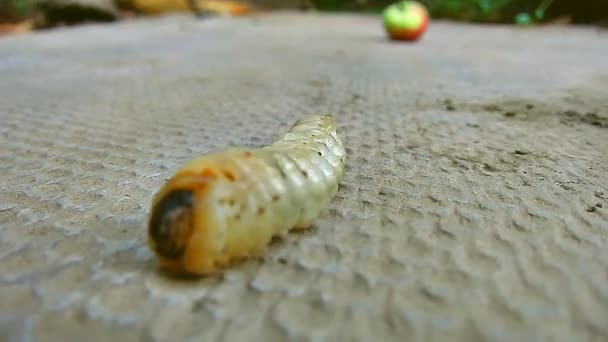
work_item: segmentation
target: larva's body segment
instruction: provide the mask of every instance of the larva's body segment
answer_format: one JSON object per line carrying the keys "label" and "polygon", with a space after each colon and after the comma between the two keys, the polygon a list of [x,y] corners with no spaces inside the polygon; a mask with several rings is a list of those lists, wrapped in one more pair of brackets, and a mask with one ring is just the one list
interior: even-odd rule
{"label": "larva's body segment", "polygon": [[335,122],[331,116],[310,116],[299,121],[283,136],[271,145],[258,149],[235,148],[207,155],[189,162],[170,179],[155,197],[148,229],[150,246],[160,258],[161,264],[173,270],[198,274],[205,274],[217,271],[232,261],[259,253],[275,235],[282,234],[293,228],[304,228],[310,226],[338,192],[338,183],[343,175],[346,155],[342,140],[337,136]]}

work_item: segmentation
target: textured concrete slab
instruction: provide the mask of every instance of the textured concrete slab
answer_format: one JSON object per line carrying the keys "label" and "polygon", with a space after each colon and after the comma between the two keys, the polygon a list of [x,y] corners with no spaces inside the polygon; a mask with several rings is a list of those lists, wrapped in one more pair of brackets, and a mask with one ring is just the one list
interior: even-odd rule
{"label": "textured concrete slab", "polygon": [[[200,22],[182,17],[66,29],[0,40],[0,334],[7,341],[145,341],[256,340],[400,341],[404,340],[597,341],[608,339],[608,40],[607,32],[588,28],[551,27],[532,29],[435,23],[421,43],[412,45],[385,42],[378,20],[372,17],[281,14],[238,20],[222,19]],[[334,113],[349,151],[347,171],[338,196],[314,228],[273,244],[263,259],[246,261],[219,277],[190,280],[174,280],[160,273],[145,243],[145,222],[153,193],[182,163],[203,153],[233,145],[259,146],[270,142],[300,116],[311,113]]]}

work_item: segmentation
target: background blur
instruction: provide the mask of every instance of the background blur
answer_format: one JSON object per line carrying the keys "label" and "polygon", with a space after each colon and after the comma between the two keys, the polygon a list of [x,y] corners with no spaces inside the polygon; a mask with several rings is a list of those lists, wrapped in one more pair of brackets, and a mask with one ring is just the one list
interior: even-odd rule
{"label": "background blur", "polygon": [[[205,0],[0,0],[0,32],[5,33],[15,33],[64,25],[72,25],[87,22],[108,22],[143,15],[159,15],[175,12],[199,12],[205,14],[246,15],[255,11],[262,11],[288,9],[295,10],[341,11],[367,13],[378,13],[389,4],[391,0],[259,0],[237,1]],[[608,25],[608,1],[602,0],[422,0],[429,10],[433,18],[439,18],[470,22],[523,24],[548,23]]]}

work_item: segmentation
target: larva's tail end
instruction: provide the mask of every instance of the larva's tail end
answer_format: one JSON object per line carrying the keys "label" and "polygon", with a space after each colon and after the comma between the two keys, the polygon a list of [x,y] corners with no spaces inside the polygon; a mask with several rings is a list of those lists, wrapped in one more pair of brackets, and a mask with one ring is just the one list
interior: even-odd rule
{"label": "larva's tail end", "polygon": [[335,127],[335,119],[333,114],[326,114],[322,115],[310,115],[301,119],[296,122],[293,126],[294,127],[298,125],[310,125],[314,126],[317,125],[321,127]]}
{"label": "larva's tail end", "polygon": [[312,114],[302,117],[294,123],[294,126],[300,124],[312,122],[328,120],[332,120],[333,122],[335,115],[331,113],[329,114]]}
{"label": "larva's tail end", "polygon": [[329,115],[324,115],[321,119],[324,123],[324,127],[326,127],[330,130],[335,130],[337,125],[336,126],[336,121],[333,114],[327,114]]}
{"label": "larva's tail end", "polygon": [[335,115],[331,113],[327,114],[313,116],[315,117],[319,120],[327,120],[334,121],[335,119]]}
{"label": "larva's tail end", "polygon": [[336,122],[335,118],[333,114],[329,114],[321,116],[321,121],[325,122],[328,127],[335,127],[336,123]]}

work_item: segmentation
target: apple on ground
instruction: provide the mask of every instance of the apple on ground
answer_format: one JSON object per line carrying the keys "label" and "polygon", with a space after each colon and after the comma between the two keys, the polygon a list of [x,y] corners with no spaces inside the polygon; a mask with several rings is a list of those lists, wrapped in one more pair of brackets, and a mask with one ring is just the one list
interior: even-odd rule
{"label": "apple on ground", "polygon": [[384,26],[390,38],[395,40],[416,41],[425,33],[429,23],[429,15],[425,6],[418,2],[403,0],[389,6],[384,10],[383,15]]}

